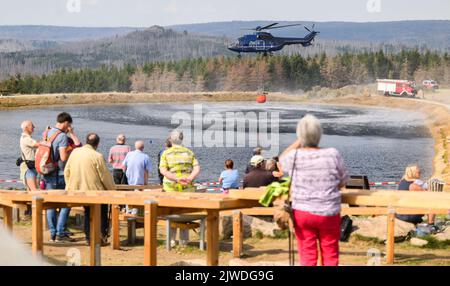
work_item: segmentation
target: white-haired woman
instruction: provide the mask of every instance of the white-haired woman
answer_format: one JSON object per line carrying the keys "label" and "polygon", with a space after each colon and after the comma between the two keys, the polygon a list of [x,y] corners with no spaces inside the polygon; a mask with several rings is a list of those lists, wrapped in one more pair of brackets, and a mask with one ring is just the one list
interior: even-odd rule
{"label": "white-haired woman", "polygon": [[340,190],[348,180],[348,173],[341,156],[335,148],[320,148],[319,144],[322,134],[322,128],[318,119],[312,115],[307,115],[299,121],[297,128],[297,140],[283,152],[280,158],[282,168],[284,172],[288,172],[292,179],[291,193],[295,222],[295,231],[297,239],[301,266],[316,266],[318,261],[317,240],[320,244],[323,266],[337,266],[339,261],[340,216],[341,206],[341,197]]}

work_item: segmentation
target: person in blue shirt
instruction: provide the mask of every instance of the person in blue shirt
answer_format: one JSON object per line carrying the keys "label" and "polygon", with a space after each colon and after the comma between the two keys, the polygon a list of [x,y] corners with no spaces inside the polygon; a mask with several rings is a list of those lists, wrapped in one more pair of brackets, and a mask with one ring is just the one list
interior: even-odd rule
{"label": "person in blue shirt", "polygon": [[135,142],[135,151],[129,152],[124,159],[123,164],[126,169],[126,175],[129,185],[148,185],[149,174],[151,170],[151,161],[149,156],[143,152],[145,142],[140,140]]}
{"label": "person in blue shirt", "polygon": [[234,164],[235,163],[231,160],[229,159],[225,161],[225,169],[221,174],[219,179],[219,183],[222,185],[222,189],[226,192],[230,189],[238,189],[239,187],[239,175],[238,170],[234,169],[233,170]]}

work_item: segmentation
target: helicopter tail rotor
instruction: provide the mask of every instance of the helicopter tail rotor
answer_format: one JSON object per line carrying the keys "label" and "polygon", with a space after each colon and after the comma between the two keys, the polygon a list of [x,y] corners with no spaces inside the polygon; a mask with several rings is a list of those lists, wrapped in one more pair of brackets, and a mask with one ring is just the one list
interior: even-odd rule
{"label": "helicopter tail rotor", "polygon": [[309,32],[312,33],[312,32],[319,33],[319,32],[314,30],[315,26],[315,23],[313,23],[311,27],[311,29],[306,26],[303,27]]}

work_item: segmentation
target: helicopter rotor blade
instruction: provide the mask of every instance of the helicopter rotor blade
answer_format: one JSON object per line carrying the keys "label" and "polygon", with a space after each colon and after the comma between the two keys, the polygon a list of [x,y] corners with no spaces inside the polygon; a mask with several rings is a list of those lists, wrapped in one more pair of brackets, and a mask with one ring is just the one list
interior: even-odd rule
{"label": "helicopter rotor blade", "polygon": [[274,27],[268,28],[266,29],[276,29],[290,27],[296,26],[300,26],[303,24],[289,24],[291,25],[286,25]]}
{"label": "helicopter rotor blade", "polygon": [[279,24],[280,23],[272,23],[272,24],[262,27],[257,27],[256,30],[260,30],[258,31],[263,30],[270,29],[272,27]]}
{"label": "helicopter rotor blade", "polygon": [[311,33],[311,30],[305,26],[304,27],[307,31]]}

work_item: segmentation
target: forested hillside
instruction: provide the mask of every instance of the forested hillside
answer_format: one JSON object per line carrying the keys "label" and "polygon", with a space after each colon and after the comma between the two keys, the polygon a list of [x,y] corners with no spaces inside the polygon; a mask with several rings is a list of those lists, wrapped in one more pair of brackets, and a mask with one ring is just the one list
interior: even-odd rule
{"label": "forested hillside", "polygon": [[39,75],[62,69],[99,68],[103,65],[121,67],[126,64],[141,65],[149,61],[162,61],[201,57],[211,57],[229,54],[224,39],[204,36],[197,36],[186,33],[182,33],[156,26],[145,30],[132,32],[126,35],[97,40],[61,43],[54,47],[43,49],[19,52],[0,53],[0,80],[12,75],[21,74]]}
{"label": "forested hillside", "polygon": [[189,59],[178,61],[170,61],[148,62],[139,66],[126,65],[122,68],[104,66],[96,70],[86,69],[62,69],[52,74],[40,76],[14,76],[0,83],[0,90],[4,93],[21,93],[25,94],[44,93],[118,91],[126,92],[133,91],[147,92],[228,91],[236,90],[245,91],[267,90],[272,91],[290,91],[309,90],[316,86],[338,88],[348,85],[372,83],[378,78],[407,79],[421,81],[428,78],[436,79],[442,84],[450,84],[450,55],[431,52],[420,53],[416,50],[406,50],[399,53],[385,53],[381,51],[354,54],[344,53],[334,56],[323,54],[311,57],[293,56],[251,57],[239,58],[222,56],[210,58]]}
{"label": "forested hillside", "polygon": [[[19,74],[24,75],[38,75],[47,74],[62,69],[97,69],[104,65],[121,68],[127,64],[138,66],[148,62],[167,61],[224,56],[230,56],[234,53],[227,50],[227,45],[246,32],[241,28],[249,28],[269,22],[265,21],[253,22],[231,22],[196,24],[174,26],[172,29],[155,26],[150,28],[87,28],[36,26],[0,26],[0,80]],[[316,24],[316,29],[321,32],[314,45],[306,48],[299,46],[289,46],[276,55],[311,57],[324,53],[330,56],[346,53],[372,53],[381,49],[386,53],[398,53],[404,50],[416,49],[423,54],[428,50],[443,53],[450,51],[450,21],[400,21],[398,22],[363,23],[330,22]],[[273,31],[274,35],[287,36],[303,36],[306,32],[301,26]],[[312,22],[302,22],[307,26],[311,26]]]}

